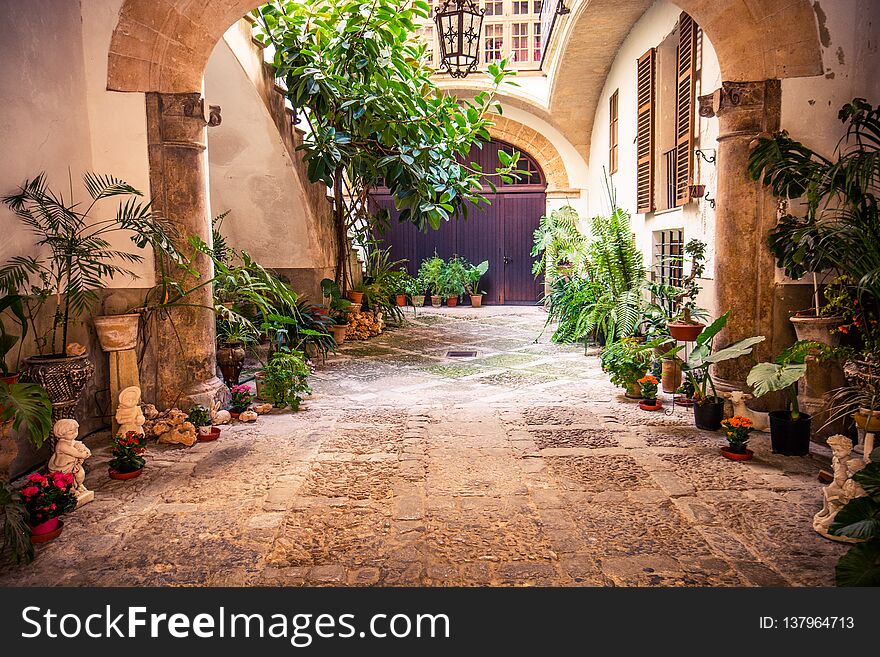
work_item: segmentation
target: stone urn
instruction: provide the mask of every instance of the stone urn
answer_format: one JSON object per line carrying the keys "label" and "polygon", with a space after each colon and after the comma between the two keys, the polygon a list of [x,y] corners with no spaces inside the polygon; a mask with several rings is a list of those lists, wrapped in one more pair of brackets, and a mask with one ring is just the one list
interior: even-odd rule
{"label": "stone urn", "polygon": [[240,375],[243,367],[245,356],[245,350],[241,342],[223,344],[218,348],[216,356],[218,365],[221,371],[225,383],[229,388],[238,384]]}
{"label": "stone urn", "polygon": [[96,369],[86,353],[76,356],[31,356],[24,360],[20,375],[20,381],[36,383],[45,388],[53,407],[52,414],[53,423],[63,419],[75,419],[76,408],[83,390]]}
{"label": "stone urn", "polygon": [[346,334],[348,329],[348,324],[338,324],[330,326],[330,329],[337,345],[340,345],[344,343],[346,338]]}
{"label": "stone urn", "polygon": [[842,324],[842,317],[831,317],[801,316],[796,315],[789,318],[795,330],[798,341],[808,340],[817,342],[831,346],[839,346],[841,340],[840,334],[831,331]]}
{"label": "stone urn", "polygon": [[102,350],[106,352],[111,352],[135,349],[137,343],[140,314],[134,313],[132,314],[94,316],[93,321]]}

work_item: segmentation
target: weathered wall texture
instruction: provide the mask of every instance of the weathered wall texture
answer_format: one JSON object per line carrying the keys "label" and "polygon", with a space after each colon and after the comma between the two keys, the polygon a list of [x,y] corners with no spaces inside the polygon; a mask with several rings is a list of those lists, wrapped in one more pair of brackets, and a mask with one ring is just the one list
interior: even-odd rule
{"label": "weathered wall texture", "polygon": [[[260,91],[271,101],[280,101],[281,97],[271,86],[271,77],[265,77],[259,49],[251,42],[248,22],[239,21],[216,46],[205,74],[205,92],[209,102],[222,106],[223,123],[209,131],[210,188],[212,212],[230,211],[221,228],[234,247],[248,251],[261,264],[279,271],[289,279],[293,287],[313,299],[320,298],[319,280],[333,273],[335,253],[329,204],[324,186],[307,183],[300,168],[301,153],[296,152],[290,119],[281,102],[268,106]],[[286,141],[281,134],[285,128],[289,134]],[[253,81],[265,87],[258,91]]]}

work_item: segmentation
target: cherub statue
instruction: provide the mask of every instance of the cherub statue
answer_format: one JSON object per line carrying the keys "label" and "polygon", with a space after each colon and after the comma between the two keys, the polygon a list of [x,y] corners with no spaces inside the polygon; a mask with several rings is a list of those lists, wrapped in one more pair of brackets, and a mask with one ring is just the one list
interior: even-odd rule
{"label": "cherub statue", "polygon": [[843,542],[854,542],[849,537],[833,535],[827,531],[838,513],[850,500],[866,495],[864,491],[851,477],[857,472],[863,468],[865,464],[858,458],[849,458],[852,452],[853,446],[851,441],[848,437],[838,434],[828,438],[826,442],[832,450],[832,459],[833,481],[823,489],[824,502],[822,510],[814,516],[813,525],[814,529],[823,536],[832,540]]}
{"label": "cherub statue", "polygon": [[130,431],[143,435],[144,431],[143,426],[145,422],[145,417],[139,405],[141,396],[141,391],[139,387],[135,386],[131,386],[122,390],[119,394],[119,404],[115,416],[116,422],[120,425],[118,432],[123,435]]}
{"label": "cherub statue", "polygon": [[48,471],[73,474],[78,507],[89,502],[94,499],[94,492],[84,486],[85,472],[82,466],[84,461],[91,456],[91,452],[78,438],[79,425],[77,421],[72,419],[61,419],[54,424],[53,433],[56,439],[55,450],[48,463]]}

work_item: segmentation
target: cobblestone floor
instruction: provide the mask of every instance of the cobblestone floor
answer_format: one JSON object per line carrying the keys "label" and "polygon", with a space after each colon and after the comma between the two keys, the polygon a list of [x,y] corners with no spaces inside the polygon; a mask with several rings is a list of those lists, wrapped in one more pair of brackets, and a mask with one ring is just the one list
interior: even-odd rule
{"label": "cobblestone floor", "polygon": [[[450,311],[424,310],[406,326],[364,343],[348,344],[316,374],[315,394],[300,413],[263,415],[257,424],[225,426],[220,440],[186,449],[151,445],[146,473],[126,483],[106,478],[106,433],[88,439],[95,451],[87,484],[98,492],[96,501],[67,517],[63,536],[38,550],[36,563],[0,572],[1,585],[514,585],[669,586],[830,585],[841,546],[816,536],[809,522],[820,506],[819,461],[770,454],[766,433],[751,441],[757,457],[750,463],[734,463],[720,457],[721,436],[696,430],[686,408],[669,414],[644,412],[608,383],[594,357],[585,357],[582,348],[548,343],[549,331],[536,343],[546,317],[538,308],[460,308]],[[448,359],[447,350],[476,350],[476,359]]]}

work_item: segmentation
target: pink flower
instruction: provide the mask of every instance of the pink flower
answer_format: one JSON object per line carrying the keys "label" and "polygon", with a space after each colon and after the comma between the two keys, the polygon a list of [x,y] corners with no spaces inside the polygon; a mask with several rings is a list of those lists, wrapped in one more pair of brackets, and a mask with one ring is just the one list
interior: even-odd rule
{"label": "pink flower", "polygon": [[35,486],[29,486],[21,490],[21,493],[24,497],[29,498],[34,496],[39,493],[39,488]]}
{"label": "pink flower", "polygon": [[48,480],[44,476],[38,473],[33,473],[28,477],[28,481],[38,484],[42,485]]}

